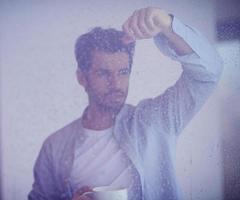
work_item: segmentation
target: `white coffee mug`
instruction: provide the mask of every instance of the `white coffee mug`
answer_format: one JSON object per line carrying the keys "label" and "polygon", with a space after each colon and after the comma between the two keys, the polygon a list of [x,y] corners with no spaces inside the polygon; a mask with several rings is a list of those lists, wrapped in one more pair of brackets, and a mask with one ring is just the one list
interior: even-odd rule
{"label": "white coffee mug", "polygon": [[97,187],[93,188],[91,192],[87,192],[82,195],[84,195],[88,196],[94,200],[128,200],[128,193],[126,188],[119,188],[108,186],[100,186],[102,187]]}

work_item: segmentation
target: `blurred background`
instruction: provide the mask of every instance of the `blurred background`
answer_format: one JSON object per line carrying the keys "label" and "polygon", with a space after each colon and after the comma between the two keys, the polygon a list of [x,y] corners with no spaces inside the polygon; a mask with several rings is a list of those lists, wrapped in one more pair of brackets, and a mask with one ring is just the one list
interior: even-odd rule
{"label": "blurred background", "polygon": [[[1,80],[0,169],[1,199],[6,200],[26,199],[33,181],[33,166],[44,139],[53,132],[79,117],[87,104],[87,97],[83,90],[77,83],[75,76],[76,64],[73,51],[75,39],[81,34],[96,26],[120,28],[125,19],[136,9],[148,6],[155,6],[163,8],[176,16],[182,21],[200,30],[216,48],[224,60],[224,72],[216,90],[198,114],[190,123],[179,138],[177,152],[177,175],[183,191],[184,199],[203,200],[240,199],[240,80],[240,0],[204,0],[200,1],[192,0],[124,0],[120,1],[106,0],[99,1],[95,0],[71,0],[67,1],[59,0],[30,0],[14,0],[10,1],[0,0],[0,54]],[[133,104],[144,98],[153,97],[161,93],[178,79],[181,73],[181,68],[179,64],[163,56],[157,49],[152,40],[144,40],[137,43],[129,94],[127,102]]]}

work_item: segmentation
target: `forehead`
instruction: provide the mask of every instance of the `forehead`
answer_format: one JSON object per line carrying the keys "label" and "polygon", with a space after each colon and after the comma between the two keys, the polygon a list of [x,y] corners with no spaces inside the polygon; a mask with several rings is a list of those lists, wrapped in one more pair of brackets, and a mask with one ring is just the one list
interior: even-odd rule
{"label": "forehead", "polygon": [[92,66],[90,66],[94,69],[102,68],[107,69],[117,69],[129,67],[129,57],[127,53],[123,52],[118,52],[112,53],[101,51],[94,51],[92,54]]}

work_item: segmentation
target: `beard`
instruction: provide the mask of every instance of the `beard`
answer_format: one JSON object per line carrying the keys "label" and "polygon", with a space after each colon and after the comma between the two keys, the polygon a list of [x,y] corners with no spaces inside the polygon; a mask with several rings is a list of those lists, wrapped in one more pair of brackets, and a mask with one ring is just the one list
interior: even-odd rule
{"label": "beard", "polygon": [[110,112],[115,114],[119,113],[125,102],[127,96],[127,92],[125,92],[121,90],[117,89],[118,90],[111,90],[107,92],[102,95],[94,95],[94,99],[96,104],[97,104],[100,109],[106,112]]}

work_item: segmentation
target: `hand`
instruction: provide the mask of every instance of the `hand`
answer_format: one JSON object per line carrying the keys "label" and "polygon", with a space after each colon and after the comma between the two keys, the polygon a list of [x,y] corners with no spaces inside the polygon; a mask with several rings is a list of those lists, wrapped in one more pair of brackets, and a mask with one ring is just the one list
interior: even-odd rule
{"label": "hand", "polygon": [[73,200],[92,200],[91,198],[86,195],[84,195],[84,193],[89,192],[93,191],[92,190],[90,187],[86,186],[85,186],[81,188],[74,194],[74,195],[72,199]]}
{"label": "hand", "polygon": [[123,30],[126,34],[122,41],[125,43],[129,43],[139,39],[144,39],[151,38],[155,36],[159,33],[168,34],[166,33],[172,32],[172,18],[170,15],[160,8],[148,7],[149,8],[145,8],[138,10],[136,10],[126,21],[123,25],[122,28]]}

